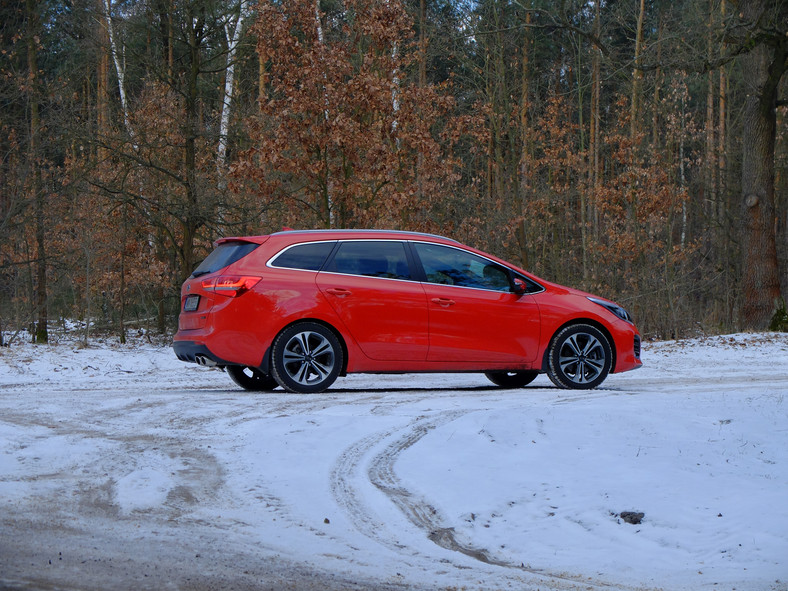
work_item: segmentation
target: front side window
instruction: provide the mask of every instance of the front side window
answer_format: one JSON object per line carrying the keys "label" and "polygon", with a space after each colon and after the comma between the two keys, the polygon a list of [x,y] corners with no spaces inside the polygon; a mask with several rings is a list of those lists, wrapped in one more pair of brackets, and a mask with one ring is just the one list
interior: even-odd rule
{"label": "front side window", "polygon": [[413,243],[421,262],[428,282],[432,283],[506,292],[512,291],[508,271],[503,267],[479,256],[454,248],[439,245],[422,243]]}
{"label": "front side window", "polygon": [[334,257],[325,270],[331,272],[382,278],[406,280],[411,278],[404,244],[396,241],[348,241],[340,244]]}
{"label": "front side window", "polygon": [[316,243],[298,244],[287,249],[281,253],[271,261],[270,265],[275,267],[315,271],[319,271],[334,247],[335,242],[320,242]]}

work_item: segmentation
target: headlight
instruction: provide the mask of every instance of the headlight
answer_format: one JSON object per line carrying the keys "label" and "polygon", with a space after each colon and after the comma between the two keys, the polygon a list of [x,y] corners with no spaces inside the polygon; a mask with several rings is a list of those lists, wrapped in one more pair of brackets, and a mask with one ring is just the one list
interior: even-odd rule
{"label": "headlight", "polygon": [[624,309],[616,304],[592,297],[588,297],[588,300],[605,308],[619,318],[629,323],[634,324],[632,319],[628,312]]}

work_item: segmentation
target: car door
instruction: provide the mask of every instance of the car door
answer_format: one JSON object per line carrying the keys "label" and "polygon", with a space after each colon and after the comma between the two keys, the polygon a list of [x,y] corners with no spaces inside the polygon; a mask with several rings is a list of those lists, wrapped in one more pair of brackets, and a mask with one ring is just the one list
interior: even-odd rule
{"label": "car door", "polygon": [[405,244],[395,240],[348,240],[340,243],[334,254],[317,277],[317,284],[321,292],[329,302],[365,355],[375,360],[396,361],[425,361],[428,348],[428,317],[426,296],[421,283],[413,279]]}
{"label": "car door", "polygon": [[540,323],[538,306],[530,295],[511,293],[511,273],[502,265],[460,248],[423,242],[412,242],[413,247],[423,269],[426,280],[424,284],[429,312],[429,361],[503,362],[516,364],[535,360],[538,346]]}

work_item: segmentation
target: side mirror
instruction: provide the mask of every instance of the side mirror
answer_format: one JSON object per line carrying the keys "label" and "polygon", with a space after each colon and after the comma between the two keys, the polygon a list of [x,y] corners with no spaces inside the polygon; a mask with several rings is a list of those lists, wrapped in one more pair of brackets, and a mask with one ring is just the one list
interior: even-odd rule
{"label": "side mirror", "polygon": [[525,282],[521,279],[516,276],[513,280],[513,286],[512,290],[514,294],[520,295],[524,295],[527,291],[527,286]]}

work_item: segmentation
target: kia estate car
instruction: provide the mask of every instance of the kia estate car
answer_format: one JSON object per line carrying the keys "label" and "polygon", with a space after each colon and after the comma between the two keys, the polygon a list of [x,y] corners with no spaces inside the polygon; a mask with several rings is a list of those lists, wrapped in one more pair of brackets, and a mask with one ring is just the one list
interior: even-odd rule
{"label": "kia estate car", "polygon": [[224,369],[239,386],[253,391],[269,391],[279,387],[295,393],[316,393],[328,389],[338,377],[353,373],[480,372],[501,388],[524,387],[544,372],[559,388],[590,389],[602,383],[609,374],[640,368],[640,335],[627,311],[612,301],[546,281],[496,257],[444,237],[418,233],[366,230],[281,231],[272,235],[222,238],[182,286],[179,328],[172,347],[180,360]]}

